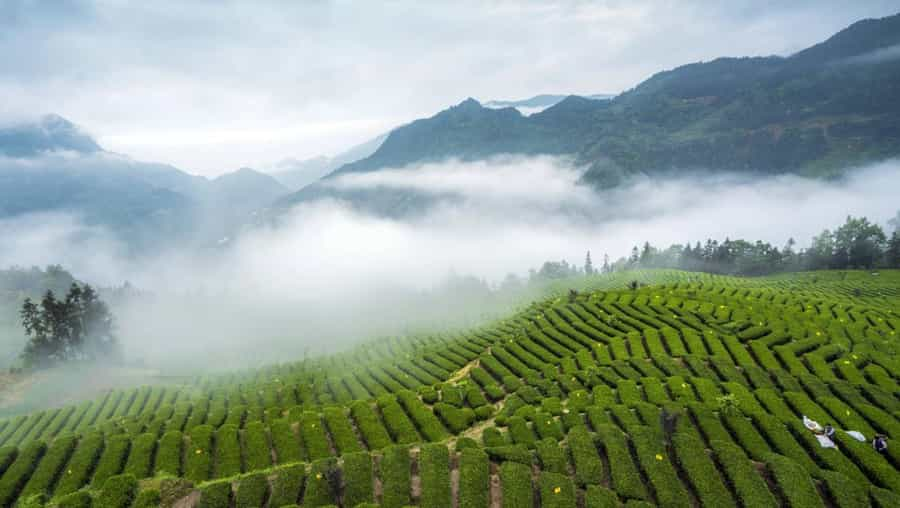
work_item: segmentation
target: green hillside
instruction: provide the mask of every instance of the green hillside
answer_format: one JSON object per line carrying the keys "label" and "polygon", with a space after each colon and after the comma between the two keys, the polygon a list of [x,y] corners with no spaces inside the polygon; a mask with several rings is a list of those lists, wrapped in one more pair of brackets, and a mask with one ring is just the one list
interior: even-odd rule
{"label": "green hillside", "polygon": [[822,42],[790,56],[721,57],[711,61],[691,63],[659,72],[607,102],[571,96],[539,113],[525,117],[513,108],[490,109],[470,98],[428,118],[419,119],[393,130],[378,150],[366,158],[344,165],[323,181],[281,199],[277,206],[286,209],[297,202],[335,196],[388,215],[414,213],[428,197],[405,190],[387,189],[337,191],[326,180],[342,175],[408,166],[449,159],[476,160],[505,154],[570,156],[578,167],[585,167],[584,182],[599,188],[615,187],[634,176],[732,172],[752,175],[793,174],[830,179],[858,166],[900,156],[900,61],[890,50],[900,44],[900,15],[859,21]]}
{"label": "green hillside", "polygon": [[[86,507],[173,506],[226,507],[336,506],[511,507],[704,506],[900,506],[900,272],[812,272],[760,278],[740,278],[663,270],[622,272],[585,279],[579,290],[534,303],[505,320],[460,334],[382,339],[333,356],[208,377],[177,387],[144,387],[109,392],[100,399],[0,421],[0,505]],[[801,415],[835,426],[837,449],[820,448],[814,435],[802,426]],[[888,435],[891,445],[883,456],[843,431]]]}

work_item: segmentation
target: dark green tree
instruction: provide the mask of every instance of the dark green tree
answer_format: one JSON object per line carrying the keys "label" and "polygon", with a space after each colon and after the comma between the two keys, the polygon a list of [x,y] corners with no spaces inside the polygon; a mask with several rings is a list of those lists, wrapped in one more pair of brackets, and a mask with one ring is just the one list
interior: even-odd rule
{"label": "dark green tree", "polygon": [[880,226],[871,222],[865,217],[855,218],[848,216],[845,223],[834,232],[834,266],[842,268],[873,268],[880,260],[883,246],[886,240],[884,232]]}
{"label": "dark green tree", "polygon": [[887,246],[885,254],[885,262],[888,268],[900,268],[900,231],[894,231],[890,239],[887,243]]}
{"label": "dark green tree", "polygon": [[29,339],[22,354],[24,363],[30,367],[46,367],[63,361],[93,359],[116,356],[118,352],[118,344],[114,332],[114,322],[108,307],[98,296],[95,290],[88,285],[80,286],[73,282],[64,299],[58,299],[52,291],[46,291],[39,306],[29,298],[24,301],[20,314],[22,325]]}

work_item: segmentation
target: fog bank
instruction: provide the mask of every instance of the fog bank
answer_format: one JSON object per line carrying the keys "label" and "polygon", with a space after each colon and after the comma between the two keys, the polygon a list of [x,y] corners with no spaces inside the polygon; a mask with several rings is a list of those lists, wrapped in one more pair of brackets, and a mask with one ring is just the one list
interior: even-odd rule
{"label": "fog bank", "polygon": [[152,294],[136,295],[113,302],[125,348],[131,358],[182,371],[211,366],[222,368],[297,359],[304,355],[337,350],[366,337],[474,322],[507,308],[505,302],[486,294],[477,284],[447,286],[448,274],[471,275],[495,286],[510,272],[522,276],[545,261],[563,259],[580,264],[589,249],[597,263],[605,252],[614,260],[645,240],[659,246],[715,238],[762,240],[781,246],[791,236],[804,247],[812,236],[843,221],[846,215],[865,216],[882,225],[897,212],[900,162],[893,160],[857,170],[842,180],[825,182],[794,176],[759,177],[693,175],[676,179],[638,179],[627,186],[599,193],[577,184],[581,173],[565,159],[545,157],[505,157],[479,162],[450,162],[340,177],[332,185],[347,189],[395,188],[434,196],[435,204],[415,217],[395,219],[369,215],[335,199],[296,206],[279,225],[251,229],[216,250],[151,252],[138,261],[122,256],[115,239],[69,215],[29,216],[0,222],[0,266],[60,263],[82,279],[103,286],[119,285],[126,280]]}

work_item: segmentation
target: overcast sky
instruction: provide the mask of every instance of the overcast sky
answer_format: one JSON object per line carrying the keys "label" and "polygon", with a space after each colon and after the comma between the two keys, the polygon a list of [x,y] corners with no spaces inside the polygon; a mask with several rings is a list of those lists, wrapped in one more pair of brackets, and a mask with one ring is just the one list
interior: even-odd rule
{"label": "overcast sky", "polygon": [[397,1],[390,2],[162,0],[139,2],[120,0],[0,0],[0,123],[57,112],[89,130],[105,148],[145,160],[172,163],[192,173],[213,175],[245,166],[257,167],[285,158],[333,154],[415,118],[428,115],[471,96],[480,100],[522,98],[541,93],[613,93],[628,89],[658,70],[719,56],[788,54],[818,42],[858,19],[889,15],[897,11],[896,1],[665,1],[451,2]]}

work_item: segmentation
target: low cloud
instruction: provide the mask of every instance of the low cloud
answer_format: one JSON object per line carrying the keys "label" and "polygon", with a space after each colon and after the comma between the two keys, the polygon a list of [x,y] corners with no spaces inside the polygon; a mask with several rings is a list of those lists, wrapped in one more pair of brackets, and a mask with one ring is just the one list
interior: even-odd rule
{"label": "low cloud", "polygon": [[846,59],[843,63],[852,64],[875,64],[900,59],[900,44],[895,45],[882,48],[866,53]]}
{"label": "low cloud", "polygon": [[507,157],[478,162],[455,161],[341,177],[331,184],[342,189],[395,188],[433,196],[435,204],[413,217],[401,219],[370,215],[336,199],[300,204],[278,225],[248,230],[222,249],[173,251],[144,257],[139,261],[119,255],[114,239],[67,216],[33,216],[1,223],[0,265],[61,263],[83,279],[107,286],[127,281],[154,294],[116,304],[121,333],[131,357],[143,358],[151,365],[196,369],[199,364],[229,367],[298,358],[306,351],[314,353],[339,349],[367,337],[481,319],[486,309],[500,311],[504,302],[488,302],[485,295],[441,291],[450,273],[471,275],[496,286],[509,272],[523,276],[546,260],[566,259],[579,264],[590,249],[596,262],[606,252],[614,259],[627,254],[632,246],[648,241],[658,246],[723,237],[759,239],[781,245],[791,236],[804,246],[815,233],[843,222],[846,215],[865,216],[884,225],[897,211],[896,189],[900,180],[900,162],[894,160],[856,170],[840,181],[818,181],[790,175],[755,179],[739,175],[713,176],[699,174],[677,179],[638,179],[627,186],[599,193],[577,184],[581,172],[564,159]]}

